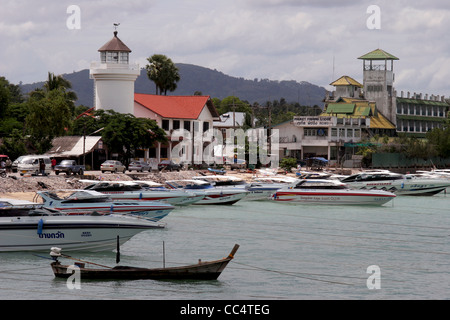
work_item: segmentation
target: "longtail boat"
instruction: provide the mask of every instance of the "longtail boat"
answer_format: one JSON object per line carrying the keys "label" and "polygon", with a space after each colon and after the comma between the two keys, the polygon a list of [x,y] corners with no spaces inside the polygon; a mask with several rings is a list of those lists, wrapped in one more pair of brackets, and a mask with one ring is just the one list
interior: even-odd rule
{"label": "longtail boat", "polygon": [[[227,265],[234,257],[234,256],[240,245],[236,244],[228,256],[219,260],[209,261],[203,261],[199,260],[197,264],[183,266],[156,268],[146,268],[126,266],[121,266],[109,267],[73,258],[61,253],[61,249],[57,248],[53,248],[50,254],[55,261],[50,264],[56,278],[69,278],[74,272],[79,272],[80,279],[105,280],[137,280],[142,279],[165,280],[216,280],[220,275]],[[73,265],[62,265],[57,257],[63,257],[79,261]],[[92,264],[96,266],[95,268],[86,268],[85,264]],[[117,257],[116,262],[121,260]]]}

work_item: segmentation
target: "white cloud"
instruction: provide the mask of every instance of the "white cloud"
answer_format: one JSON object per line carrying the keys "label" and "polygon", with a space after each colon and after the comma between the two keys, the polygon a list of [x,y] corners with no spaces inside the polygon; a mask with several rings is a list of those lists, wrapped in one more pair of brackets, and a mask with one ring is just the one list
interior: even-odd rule
{"label": "white cloud", "polygon": [[[399,57],[395,64],[397,90],[424,91],[436,94],[450,94],[449,60],[450,44],[448,32],[450,28],[450,1],[433,0],[423,3],[416,0],[341,1],[329,0],[218,0],[214,1],[198,0],[132,0],[128,1],[110,0],[88,1],[24,1],[4,0],[0,13],[0,72],[13,83],[41,81],[48,71],[62,73],[89,68],[90,61],[99,59],[97,49],[112,37],[114,21],[120,23],[119,36],[133,51],[130,58],[145,67],[147,57],[155,53],[167,54],[174,62],[195,64],[218,70],[236,77],[282,80],[307,81],[325,87],[332,81],[345,74],[362,82],[362,66],[358,57],[379,47]],[[367,7],[372,4],[380,5],[381,12],[381,30],[370,30],[366,28]],[[77,4],[81,10],[81,30],[68,30],[66,26],[67,6]]]}

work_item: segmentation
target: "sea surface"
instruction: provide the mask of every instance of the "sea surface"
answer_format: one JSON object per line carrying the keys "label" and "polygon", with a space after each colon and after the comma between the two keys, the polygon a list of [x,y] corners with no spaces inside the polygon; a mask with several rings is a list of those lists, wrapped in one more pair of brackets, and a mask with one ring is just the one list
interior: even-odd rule
{"label": "sea surface", "polygon": [[[121,246],[121,265],[150,267],[172,266],[195,263],[199,260],[214,260],[227,256],[236,243],[241,245],[234,258],[216,281],[166,281],[146,280],[124,281],[81,281],[81,289],[69,289],[66,280],[55,279],[51,270],[48,252],[35,255],[31,253],[0,253],[0,300],[7,300],[244,300],[393,300],[435,299],[448,300],[450,295],[450,195],[443,193],[430,197],[417,197],[399,196],[391,202],[380,207],[348,206],[330,206],[278,203],[267,201],[241,201],[231,206],[190,206],[177,208],[162,220],[168,224],[165,229],[144,231]],[[115,265],[115,252],[92,253],[91,252],[68,253],[78,258],[106,265]]]}

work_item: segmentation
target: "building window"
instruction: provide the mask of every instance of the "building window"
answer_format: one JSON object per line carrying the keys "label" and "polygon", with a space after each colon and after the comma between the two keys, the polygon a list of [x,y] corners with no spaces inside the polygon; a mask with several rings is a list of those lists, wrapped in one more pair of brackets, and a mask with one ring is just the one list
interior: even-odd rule
{"label": "building window", "polygon": [[106,52],[106,62],[109,63],[118,63],[119,59],[119,53],[117,52]]}
{"label": "building window", "polygon": [[173,120],[173,130],[181,129],[180,128],[180,120]]}
{"label": "building window", "polygon": [[127,52],[121,52],[120,55],[120,63],[127,64],[128,64],[129,60],[129,53]]}
{"label": "building window", "polygon": [[338,133],[337,132],[337,128],[331,128],[331,137],[337,137]]}
{"label": "building window", "polygon": [[347,137],[352,138],[353,136],[353,129],[347,129]]}
{"label": "building window", "polygon": [[190,121],[184,121],[184,129],[188,131],[189,131],[191,130],[191,126]]}
{"label": "building window", "polygon": [[207,132],[205,131],[209,130],[209,122],[205,122],[207,121],[203,122],[203,132]]}
{"label": "building window", "polygon": [[169,120],[164,119],[163,121],[162,119],[162,129],[168,131],[169,129]]}

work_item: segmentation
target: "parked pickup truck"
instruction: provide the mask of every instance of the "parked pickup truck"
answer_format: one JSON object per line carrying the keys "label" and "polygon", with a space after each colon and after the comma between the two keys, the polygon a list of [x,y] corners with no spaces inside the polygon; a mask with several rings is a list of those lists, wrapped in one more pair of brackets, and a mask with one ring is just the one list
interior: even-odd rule
{"label": "parked pickup truck", "polygon": [[62,160],[59,164],[55,166],[54,170],[56,175],[57,175],[61,172],[65,172],[67,174],[65,175],[76,174],[83,175],[83,174],[85,170],[85,166],[83,165],[77,165],[76,161],[74,160]]}

